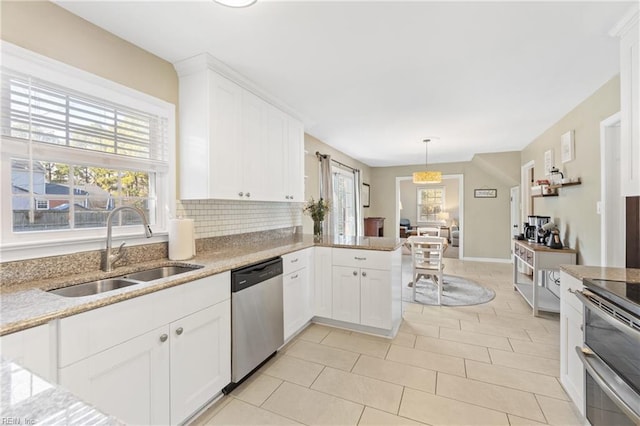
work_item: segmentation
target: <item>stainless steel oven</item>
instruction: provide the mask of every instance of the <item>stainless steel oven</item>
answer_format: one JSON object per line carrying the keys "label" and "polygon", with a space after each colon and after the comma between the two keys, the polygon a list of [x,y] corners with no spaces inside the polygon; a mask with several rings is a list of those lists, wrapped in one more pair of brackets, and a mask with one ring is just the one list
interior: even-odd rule
{"label": "stainless steel oven", "polygon": [[590,279],[582,280],[586,289],[575,293],[584,306],[584,346],[575,348],[585,368],[585,414],[592,426],[640,425],[640,283]]}

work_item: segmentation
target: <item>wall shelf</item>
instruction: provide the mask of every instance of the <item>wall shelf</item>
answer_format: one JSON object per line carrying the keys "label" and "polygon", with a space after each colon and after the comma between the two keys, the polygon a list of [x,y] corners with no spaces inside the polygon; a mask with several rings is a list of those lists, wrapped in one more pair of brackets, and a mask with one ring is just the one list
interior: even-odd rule
{"label": "wall shelf", "polygon": [[564,183],[564,184],[551,185],[548,187],[555,189],[561,188],[564,187],[579,185],[581,184],[581,181],[577,181],[577,182]]}
{"label": "wall shelf", "polygon": [[548,194],[539,194],[533,195],[530,197],[534,198],[551,197],[557,197],[559,195],[556,191],[556,193]]}

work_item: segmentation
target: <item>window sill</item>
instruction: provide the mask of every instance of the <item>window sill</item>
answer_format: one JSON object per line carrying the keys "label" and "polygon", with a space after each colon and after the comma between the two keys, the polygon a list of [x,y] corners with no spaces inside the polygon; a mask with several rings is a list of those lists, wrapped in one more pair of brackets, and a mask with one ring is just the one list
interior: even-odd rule
{"label": "window sill", "polygon": [[[44,242],[35,243],[31,242],[27,243],[13,243],[3,245],[0,249],[0,262],[7,262],[70,254],[74,253],[98,250],[105,250],[106,237],[92,237],[81,239],[69,239],[51,240]],[[132,246],[166,242],[168,241],[168,234],[165,232],[154,233],[153,237],[148,239],[138,234],[121,235],[113,236],[113,246],[116,247],[126,240],[128,246]]]}

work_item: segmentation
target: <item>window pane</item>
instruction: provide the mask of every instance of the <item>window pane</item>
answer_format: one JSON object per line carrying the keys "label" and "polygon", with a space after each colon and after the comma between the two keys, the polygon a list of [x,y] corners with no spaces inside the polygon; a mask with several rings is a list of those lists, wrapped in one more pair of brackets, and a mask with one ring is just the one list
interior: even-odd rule
{"label": "window pane", "polygon": [[[69,199],[57,199],[55,200],[49,200],[49,210],[35,210],[23,209],[21,205],[14,204],[13,211],[13,230],[17,232],[32,231],[41,231],[61,229],[70,229],[68,209],[60,208],[60,206],[69,206]],[[59,208],[52,208],[53,205],[57,205]]]}

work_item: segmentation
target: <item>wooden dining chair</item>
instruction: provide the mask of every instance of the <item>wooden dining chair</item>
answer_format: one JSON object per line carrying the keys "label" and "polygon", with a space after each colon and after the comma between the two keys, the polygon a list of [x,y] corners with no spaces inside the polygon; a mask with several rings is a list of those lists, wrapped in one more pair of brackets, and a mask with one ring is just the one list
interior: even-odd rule
{"label": "wooden dining chair", "polygon": [[440,237],[440,228],[438,227],[418,227],[417,230],[417,236],[425,236]]}
{"label": "wooden dining chair", "polygon": [[430,278],[437,287],[437,301],[440,306],[441,302],[444,282],[443,277],[444,262],[443,264],[443,254],[445,243],[442,237],[418,236],[414,237],[410,237],[409,241],[411,245],[412,259],[413,299],[415,302],[417,283],[421,275]]}

